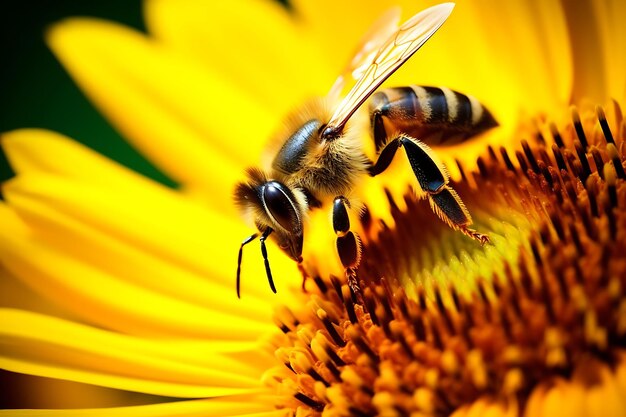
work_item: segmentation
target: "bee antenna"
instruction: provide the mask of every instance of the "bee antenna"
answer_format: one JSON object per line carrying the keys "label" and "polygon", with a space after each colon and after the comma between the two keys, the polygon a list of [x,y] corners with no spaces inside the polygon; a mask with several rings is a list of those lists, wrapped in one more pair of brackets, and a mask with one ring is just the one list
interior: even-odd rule
{"label": "bee antenna", "polygon": [[270,234],[272,233],[273,229],[269,227],[267,227],[260,238],[261,246],[261,250],[264,261],[267,276],[270,287],[275,294],[277,291],[274,284],[271,271],[270,265],[269,263],[267,250],[265,245],[265,241]]}
{"label": "bee antenna", "polygon": [[243,247],[254,240],[258,237],[258,233],[254,233],[254,234],[245,239],[241,244],[240,247],[238,254],[238,259],[236,279],[236,288],[237,296],[240,300],[240,283],[241,267],[243,251]]}

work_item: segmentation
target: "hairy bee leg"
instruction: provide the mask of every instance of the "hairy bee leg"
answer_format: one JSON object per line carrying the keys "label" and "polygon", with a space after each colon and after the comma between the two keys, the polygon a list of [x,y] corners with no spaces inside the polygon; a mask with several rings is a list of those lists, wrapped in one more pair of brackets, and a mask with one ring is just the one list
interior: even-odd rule
{"label": "hairy bee leg", "polygon": [[356,269],[360,263],[361,255],[361,243],[358,234],[350,230],[350,220],[348,214],[349,202],[344,196],[339,196],[334,199],[332,217],[334,230],[337,236],[336,245],[338,254],[343,266],[346,270],[346,275],[348,279],[348,283],[354,294],[360,294],[360,290],[356,276]]}
{"label": "hairy bee leg", "polygon": [[467,227],[473,223],[471,217],[457,193],[448,185],[448,176],[444,169],[437,164],[430,154],[430,149],[422,143],[405,135],[399,135],[384,146],[375,164],[370,167],[369,172],[372,177],[378,175],[387,169],[399,148],[404,147],[410,165],[422,190],[427,193],[431,208],[441,219],[454,229],[460,231],[483,244],[488,241],[488,237]]}
{"label": "hairy bee leg", "polygon": [[268,236],[272,233],[273,229],[267,227],[260,238],[261,246],[261,250],[264,261],[266,273],[271,290],[275,293],[277,292],[273,280],[266,247],[265,242]]}
{"label": "hairy bee leg", "polygon": [[238,259],[236,279],[236,288],[237,296],[240,300],[240,285],[241,267],[243,252],[243,247],[254,240],[258,237],[258,233],[254,233],[243,241],[240,246],[238,254]]}
{"label": "hairy bee leg", "polygon": [[455,191],[450,186],[445,185],[437,194],[429,194],[428,197],[432,210],[445,222],[452,228],[460,231],[466,235],[479,242],[483,245],[489,242],[489,237],[470,228],[468,226],[472,224],[472,220],[470,215],[461,199]]}

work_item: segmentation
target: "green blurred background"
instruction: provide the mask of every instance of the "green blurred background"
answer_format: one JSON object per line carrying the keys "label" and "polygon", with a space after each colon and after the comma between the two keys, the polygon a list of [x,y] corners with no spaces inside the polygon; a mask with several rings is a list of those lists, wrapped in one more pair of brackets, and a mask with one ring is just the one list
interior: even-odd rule
{"label": "green blurred background", "polygon": [[[0,86],[0,133],[20,128],[31,127],[47,128],[64,134],[85,144],[101,153],[167,185],[176,186],[173,182],[158,171],[129,145],[120,136],[99,114],[75,85],[47,47],[43,39],[46,28],[53,23],[70,16],[93,16],[122,23],[145,32],[142,14],[142,2],[138,0],[87,1],[83,0],[0,0],[0,37],[1,41]],[[0,180],[5,180],[12,175],[5,156],[0,155]]]}

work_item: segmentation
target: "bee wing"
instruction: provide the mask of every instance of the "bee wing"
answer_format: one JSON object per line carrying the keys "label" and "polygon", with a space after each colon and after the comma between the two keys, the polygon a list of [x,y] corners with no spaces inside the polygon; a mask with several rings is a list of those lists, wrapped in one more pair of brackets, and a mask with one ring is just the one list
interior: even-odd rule
{"label": "bee wing", "polygon": [[400,21],[401,11],[400,7],[393,7],[386,12],[376,20],[365,34],[360,40],[351,60],[345,67],[333,85],[328,95],[333,101],[337,100],[345,85],[347,79],[351,77],[355,81],[359,79],[367,68],[373,62],[375,55],[382,46],[398,29],[398,25]]}
{"label": "bee wing", "polygon": [[454,7],[454,3],[444,3],[429,8],[417,14],[406,22],[390,37],[382,45],[360,77],[344,99],[340,103],[334,112],[324,132],[324,136],[331,137],[339,134],[350,117],[381,84],[407,60],[432,36],[446,20]]}

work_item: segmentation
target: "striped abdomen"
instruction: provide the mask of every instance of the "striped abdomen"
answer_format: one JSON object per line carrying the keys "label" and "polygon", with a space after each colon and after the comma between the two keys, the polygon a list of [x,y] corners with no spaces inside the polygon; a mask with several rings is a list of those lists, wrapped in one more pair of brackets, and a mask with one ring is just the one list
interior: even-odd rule
{"label": "striped abdomen", "polygon": [[388,134],[405,133],[430,145],[448,145],[458,143],[498,125],[491,113],[472,96],[467,96],[444,87],[440,88],[434,87],[410,86],[384,89],[374,94],[370,101],[370,109],[371,125],[375,141],[378,148],[386,142]]}

